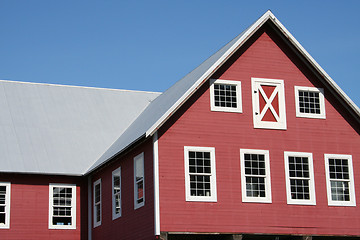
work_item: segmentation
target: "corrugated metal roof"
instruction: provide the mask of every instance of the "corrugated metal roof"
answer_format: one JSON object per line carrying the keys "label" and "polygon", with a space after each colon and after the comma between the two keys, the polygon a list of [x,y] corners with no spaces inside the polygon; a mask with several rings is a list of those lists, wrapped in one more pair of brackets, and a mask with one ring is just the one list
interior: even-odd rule
{"label": "corrugated metal roof", "polygon": [[1,172],[33,173],[48,174],[82,175],[99,158],[150,103],[159,93],[67,86],[6,81],[0,81],[0,167]]}
{"label": "corrugated metal roof", "polygon": [[267,21],[271,20],[300,52],[310,63],[325,79],[356,114],[360,118],[360,110],[310,55],[280,22],[269,10],[247,29],[218,51],[199,66],[175,84],[162,94],[148,106],[130,126],[98,160],[88,169],[88,173],[110,160],[128,146],[143,136],[147,137],[152,135],[207,79],[239,48]]}

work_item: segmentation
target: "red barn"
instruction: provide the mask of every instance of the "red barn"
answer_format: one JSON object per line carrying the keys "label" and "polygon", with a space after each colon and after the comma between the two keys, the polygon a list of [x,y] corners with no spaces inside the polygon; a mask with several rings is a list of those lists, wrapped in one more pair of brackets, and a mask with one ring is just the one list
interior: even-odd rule
{"label": "red barn", "polygon": [[358,239],[360,235],[360,210],[356,202],[360,197],[360,110],[315,61],[269,10],[251,26],[162,94],[156,93],[2,82],[4,92],[0,96],[8,112],[1,117],[1,129],[6,138],[0,149],[4,156],[0,170],[0,239],[162,239],[166,240],[243,239]]}

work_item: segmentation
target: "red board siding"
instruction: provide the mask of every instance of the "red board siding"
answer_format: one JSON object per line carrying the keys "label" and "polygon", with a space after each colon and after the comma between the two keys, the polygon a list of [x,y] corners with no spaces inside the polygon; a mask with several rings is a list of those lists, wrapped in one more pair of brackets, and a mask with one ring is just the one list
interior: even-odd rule
{"label": "red board siding", "polygon": [[[94,182],[100,178],[102,183],[102,225],[92,229],[93,240],[99,240],[104,239],[108,240],[113,239],[131,240],[135,239],[137,240],[154,239],[154,210],[153,177],[153,155],[152,140],[150,139],[145,142],[124,156],[120,156],[113,164],[107,166],[92,176],[92,182]],[[133,158],[144,151],[145,178],[145,205],[135,210],[134,209],[134,175]],[[112,221],[112,171],[121,166],[122,216]]]}
{"label": "red board siding", "polygon": [[[210,112],[210,103],[209,82],[205,83],[160,130],[159,147],[160,193],[160,211],[161,231],[180,232],[268,233],[338,235],[360,235],[360,207],[329,207],[327,201],[324,153],[351,154],[353,159],[356,199],[360,202],[360,151],[359,126],[342,107],[326,87],[322,85],[310,70],[305,67],[302,63],[270,29],[263,28],[222,67],[212,78],[241,81],[243,113]],[[184,146],[215,147],[217,184],[217,203],[185,202]],[[287,122],[287,130],[254,129],[252,116],[251,77],[284,80]],[[241,203],[240,148],[269,150],[272,193],[272,203]],[[287,205],[284,160],[284,151],[313,152],[316,196],[316,206]],[[301,86],[313,86],[325,88],[325,97],[326,119],[296,118],[294,85]]]}
{"label": "red board siding", "polygon": [[[0,229],[0,239],[35,239],[33,240],[47,239],[72,240],[87,239],[87,202],[86,198],[87,194],[87,185],[80,178],[63,176],[26,175],[14,174],[0,174],[0,182],[11,182],[10,217],[10,229]],[[64,230],[56,229],[48,229],[49,219],[49,183],[53,183],[76,184],[76,229],[68,229]]]}

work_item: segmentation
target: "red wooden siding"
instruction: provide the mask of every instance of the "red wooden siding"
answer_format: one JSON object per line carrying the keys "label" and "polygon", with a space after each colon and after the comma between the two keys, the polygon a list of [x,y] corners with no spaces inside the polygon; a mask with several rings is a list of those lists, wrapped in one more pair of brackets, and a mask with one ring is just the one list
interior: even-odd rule
{"label": "red wooden siding", "polygon": [[[178,232],[221,232],[258,233],[360,235],[360,153],[359,126],[349,115],[330,92],[285,44],[270,28],[262,28],[220,69],[215,74],[212,78],[241,81],[243,113],[210,112],[210,103],[209,82],[205,83],[169,121],[161,128],[159,136],[160,205],[161,231]],[[215,147],[217,184],[217,203],[185,202],[184,146]],[[286,105],[287,130],[254,129],[252,116],[251,77],[284,80]],[[240,172],[240,148],[270,150],[270,168],[272,192],[272,203],[242,203]],[[313,152],[316,199],[316,206],[288,205],[286,195],[284,156],[284,151]],[[351,154],[353,158],[357,207],[329,207],[327,200],[324,153]],[[296,118],[294,86],[324,87],[325,97],[326,119]]]}
{"label": "red wooden siding", "polygon": [[[150,139],[145,142],[124,156],[120,156],[113,164],[107,166],[92,176],[92,183],[101,178],[102,190],[102,225],[92,229],[92,240],[99,240],[104,239],[108,240],[112,239],[133,240],[154,239],[154,210],[153,177],[153,155],[152,140]],[[134,173],[133,158],[144,151],[145,181],[145,205],[135,210],[134,209]],[[112,221],[112,171],[121,166],[121,182],[122,216]],[[92,218],[92,225],[93,223],[93,216]]]}
{"label": "red wooden siding", "polygon": [[[10,229],[0,229],[0,239],[19,239],[36,240],[47,239],[72,240],[87,239],[87,185],[82,179],[74,177],[58,176],[34,175],[8,174],[2,173],[0,176],[0,182],[11,182],[10,225]],[[49,183],[76,184],[76,229],[67,229],[63,230],[57,229],[48,229],[49,223]]]}

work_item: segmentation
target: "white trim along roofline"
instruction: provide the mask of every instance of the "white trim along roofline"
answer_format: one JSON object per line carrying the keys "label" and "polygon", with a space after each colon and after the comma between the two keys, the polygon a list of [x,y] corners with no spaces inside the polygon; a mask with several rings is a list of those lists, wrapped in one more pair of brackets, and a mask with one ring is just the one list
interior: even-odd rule
{"label": "white trim along roofline", "polygon": [[146,137],[153,135],[156,130],[183,104],[204,82],[210,78],[212,74],[222,66],[232,55],[234,53],[251,37],[253,33],[255,33],[257,29],[261,27],[268,19],[270,14],[272,15],[269,9],[268,11],[253,24],[249,27],[235,43],[219,58],[193,85],[192,87],[188,89],[186,93],[160,118],[155,124],[153,124],[151,128],[146,131]]}
{"label": "white trim along roofline", "polygon": [[296,48],[327,81],[343,99],[358,115],[360,118],[360,109],[345,93],[334,81],[325,71],[311,56],[276,17],[275,18],[274,14],[269,10],[246,30],[238,40],[215,62],[187,91],[164,115],[154,124],[146,132],[146,137],[152,136],[157,129],[161,127],[164,122],[196,91],[204,82],[210,78],[213,73],[222,66],[224,62],[231,57],[233,53],[243,45],[256,31],[258,29],[269,19],[277,26]]}

